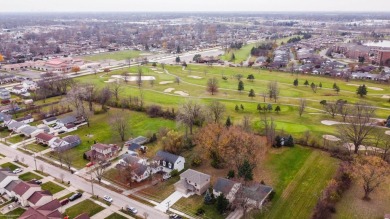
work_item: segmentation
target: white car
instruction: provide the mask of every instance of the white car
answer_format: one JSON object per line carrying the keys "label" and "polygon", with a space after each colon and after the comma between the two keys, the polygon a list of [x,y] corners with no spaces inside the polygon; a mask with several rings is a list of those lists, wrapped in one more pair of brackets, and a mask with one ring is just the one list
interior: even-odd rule
{"label": "white car", "polygon": [[12,172],[15,174],[19,173],[23,171],[23,169],[19,168],[16,169]]}
{"label": "white car", "polygon": [[137,209],[136,209],[133,207],[131,207],[127,206],[127,210],[132,213],[135,214],[139,213],[138,212]]}
{"label": "white car", "polygon": [[103,198],[104,200],[111,203],[113,200],[110,196],[105,195]]}

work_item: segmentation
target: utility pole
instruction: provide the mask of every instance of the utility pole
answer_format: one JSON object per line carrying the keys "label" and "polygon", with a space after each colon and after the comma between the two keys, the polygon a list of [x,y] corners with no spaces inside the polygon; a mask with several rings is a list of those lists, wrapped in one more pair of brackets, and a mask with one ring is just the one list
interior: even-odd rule
{"label": "utility pole", "polygon": [[170,201],[168,201],[167,204],[167,211],[169,211],[170,203]]}
{"label": "utility pole", "polygon": [[35,165],[35,169],[37,172],[37,164],[36,157],[36,153],[34,153],[33,157],[34,159]]}

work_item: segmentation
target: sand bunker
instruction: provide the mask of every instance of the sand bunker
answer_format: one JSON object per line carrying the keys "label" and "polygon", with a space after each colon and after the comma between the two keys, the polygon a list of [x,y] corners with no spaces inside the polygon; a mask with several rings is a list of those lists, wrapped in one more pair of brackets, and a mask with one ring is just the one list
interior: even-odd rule
{"label": "sand bunker", "polygon": [[196,79],[202,79],[202,77],[198,76],[189,75],[188,77]]}
{"label": "sand bunker", "polygon": [[[110,79],[107,81],[105,82],[114,82],[118,79],[120,79],[130,81],[137,81],[139,77],[137,76],[129,76],[115,75],[110,76],[115,79]],[[147,81],[156,80],[154,76],[141,76],[141,80],[143,81]]]}
{"label": "sand bunker", "polygon": [[340,139],[335,136],[331,135],[323,135],[323,137],[326,141],[327,140],[335,142],[342,140]]}
{"label": "sand bunker", "polygon": [[174,90],[176,89],[174,88],[168,88],[164,90],[165,93],[169,93],[173,91]]}
{"label": "sand bunker", "polygon": [[162,81],[158,83],[162,85],[169,84],[173,83],[173,81],[172,81]]}
{"label": "sand bunker", "polygon": [[156,71],[158,69],[156,68],[151,68],[152,71]]}
{"label": "sand bunker", "polygon": [[103,82],[108,83],[117,82],[118,79],[110,79],[106,81]]}
{"label": "sand bunker", "polygon": [[357,87],[361,85],[355,84],[347,84],[345,85],[353,86],[357,86]]}
{"label": "sand bunker", "polygon": [[385,134],[390,135],[390,131],[386,131]]}
{"label": "sand bunker", "polygon": [[189,94],[185,92],[181,91],[176,91],[173,93],[178,94],[182,96],[189,96]]}
{"label": "sand bunker", "polygon": [[389,95],[384,95],[380,98],[389,99],[390,97]]}
{"label": "sand bunker", "polygon": [[159,74],[163,74],[165,72],[159,71],[154,71]]}
{"label": "sand bunker", "polygon": [[327,120],[322,120],[321,123],[325,125],[332,126],[330,125],[343,124],[345,123],[335,121]]}

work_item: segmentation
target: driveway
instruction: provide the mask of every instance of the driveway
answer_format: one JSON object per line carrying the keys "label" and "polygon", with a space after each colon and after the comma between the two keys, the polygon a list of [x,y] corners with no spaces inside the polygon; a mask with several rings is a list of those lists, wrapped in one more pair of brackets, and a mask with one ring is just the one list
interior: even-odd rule
{"label": "driveway", "polygon": [[176,191],[173,193],[167,198],[155,207],[157,209],[163,212],[165,212],[181,198],[185,196],[181,193],[177,191]]}

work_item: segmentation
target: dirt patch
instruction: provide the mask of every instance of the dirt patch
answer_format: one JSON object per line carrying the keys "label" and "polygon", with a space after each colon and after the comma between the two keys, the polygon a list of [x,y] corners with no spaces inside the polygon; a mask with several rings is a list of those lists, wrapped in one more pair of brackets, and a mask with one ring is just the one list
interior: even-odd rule
{"label": "dirt patch", "polygon": [[173,91],[174,90],[176,89],[174,88],[168,88],[164,90],[165,93],[169,93]]}
{"label": "dirt patch", "polygon": [[326,141],[327,140],[335,142],[342,140],[340,139],[335,136],[331,135],[323,135],[323,137]]}
{"label": "dirt patch", "polygon": [[189,94],[183,91],[176,91],[173,93],[178,94],[182,96],[189,96]]}
{"label": "dirt patch", "polygon": [[385,134],[390,135],[390,131],[386,131]]}
{"label": "dirt patch", "polygon": [[162,81],[158,83],[162,85],[169,84],[173,83],[173,81],[172,81]]}
{"label": "dirt patch", "polygon": [[[382,91],[383,89],[382,88],[374,87],[366,87],[369,89],[378,91]],[[355,84],[346,84],[346,85],[359,87],[361,85]]]}

